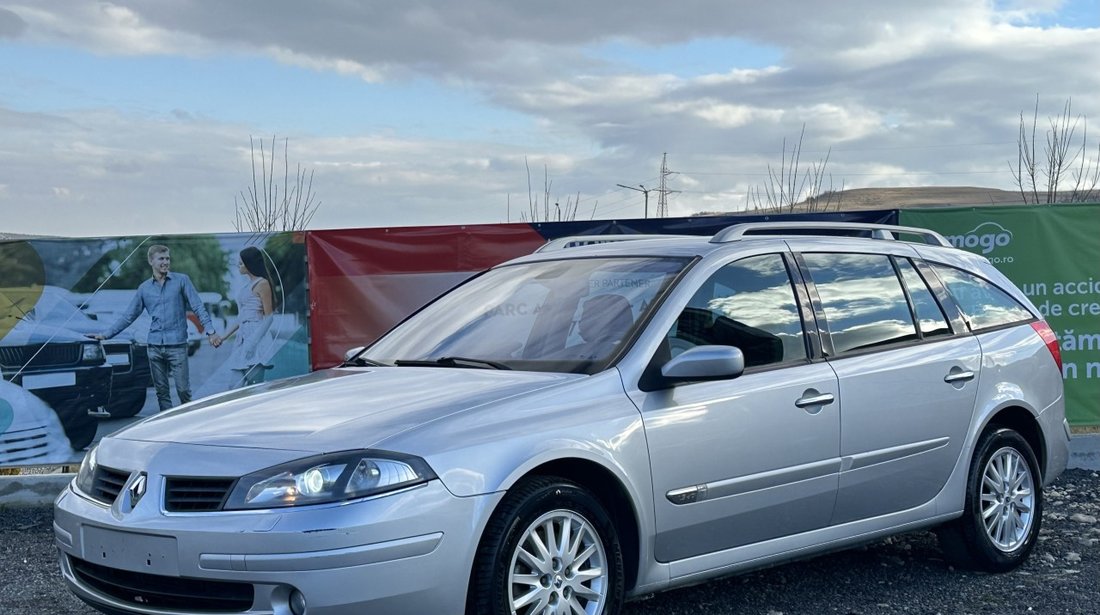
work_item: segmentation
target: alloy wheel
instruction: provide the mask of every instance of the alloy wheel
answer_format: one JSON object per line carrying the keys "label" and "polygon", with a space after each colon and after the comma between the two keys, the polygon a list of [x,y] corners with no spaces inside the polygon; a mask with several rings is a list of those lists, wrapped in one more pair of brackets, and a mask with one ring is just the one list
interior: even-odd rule
{"label": "alloy wheel", "polygon": [[569,510],[554,510],[544,514],[531,523],[524,532],[512,556],[509,571],[509,604],[514,615],[596,615],[603,612],[607,600],[608,574],[604,546],[594,526],[581,515]]}
{"label": "alloy wheel", "polygon": [[988,537],[994,546],[1002,552],[1012,552],[1026,541],[1032,525],[1036,494],[1033,476],[1027,462],[1015,448],[1006,447],[998,450],[990,458],[983,471],[980,497],[982,522]]}

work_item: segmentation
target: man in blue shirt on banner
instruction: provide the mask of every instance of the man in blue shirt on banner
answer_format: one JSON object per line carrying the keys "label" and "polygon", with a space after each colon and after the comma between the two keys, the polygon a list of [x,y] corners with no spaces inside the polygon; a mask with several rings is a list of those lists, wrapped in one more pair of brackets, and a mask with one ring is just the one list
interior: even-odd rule
{"label": "man in blue shirt on banner", "polygon": [[161,411],[171,408],[169,377],[173,377],[181,404],[191,401],[187,347],[187,306],[197,315],[212,346],[219,347],[223,340],[217,335],[212,320],[190,278],[185,274],[169,271],[171,261],[169,248],[163,245],[153,245],[148,250],[148,261],[152,270],[152,277],[141,284],[127,309],[112,326],[96,339],[111,338],[126,328],[145,311],[149,313],[151,320],[148,338],[148,353],[152,379]]}

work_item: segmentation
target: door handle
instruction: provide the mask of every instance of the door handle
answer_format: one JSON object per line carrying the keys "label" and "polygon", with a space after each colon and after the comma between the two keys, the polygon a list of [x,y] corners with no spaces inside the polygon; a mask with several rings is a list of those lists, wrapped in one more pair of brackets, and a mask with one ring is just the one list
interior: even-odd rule
{"label": "door handle", "polygon": [[945,383],[964,382],[969,381],[974,379],[975,375],[973,371],[953,371],[944,377]]}
{"label": "door handle", "polygon": [[831,394],[826,393],[799,398],[795,403],[796,406],[800,408],[804,408],[812,406],[831,404],[836,398]]}

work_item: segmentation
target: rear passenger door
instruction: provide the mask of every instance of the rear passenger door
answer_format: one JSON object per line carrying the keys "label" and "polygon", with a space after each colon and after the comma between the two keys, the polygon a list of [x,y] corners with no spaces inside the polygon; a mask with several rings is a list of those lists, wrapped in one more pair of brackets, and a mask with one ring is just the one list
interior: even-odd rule
{"label": "rear passenger door", "polygon": [[841,465],[837,501],[832,523],[837,524],[913,508],[932,500],[947,481],[961,453],[974,410],[981,359],[980,345],[972,335],[958,335],[924,277],[936,281],[927,270],[922,275],[912,249],[901,244],[883,247],[884,253],[808,249],[797,256],[812,295],[816,295],[818,320],[829,330],[823,347],[838,378],[842,403],[840,451]]}

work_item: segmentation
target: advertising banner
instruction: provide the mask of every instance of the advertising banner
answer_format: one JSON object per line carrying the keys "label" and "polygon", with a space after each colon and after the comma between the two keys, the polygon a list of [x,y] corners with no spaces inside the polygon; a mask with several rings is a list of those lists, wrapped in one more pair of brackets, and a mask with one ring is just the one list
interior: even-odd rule
{"label": "advertising banner", "polygon": [[348,349],[367,345],[429,301],[478,272],[515,257],[531,252],[547,241],[528,224],[503,224],[382,229],[355,229],[311,232],[307,235],[312,331],[310,347],[314,368],[339,365]]}
{"label": "advertising banner", "polygon": [[707,216],[667,218],[484,225],[356,229],[311,232],[307,234],[311,312],[311,356],[314,369],[339,365],[348,349],[368,345],[426,303],[475,274],[510,259],[530,253],[551,239],[577,235],[626,234],[681,234],[710,236],[733,224],[764,221],[814,221],[896,223],[897,210],[880,210],[783,215]]}
{"label": "advertising banner", "polygon": [[1066,414],[1071,424],[1077,426],[1100,426],[1100,204],[1067,204],[1063,205],[902,210],[901,224],[928,228],[944,234],[956,246],[985,256],[1030,298],[1057,334],[1060,341],[1066,397]]}
{"label": "advertising banner", "polygon": [[0,466],[77,462],[94,438],[183,402],[261,381],[308,372],[305,246],[301,234],[280,233],[86,239],[43,239],[0,243],[0,444]]}

